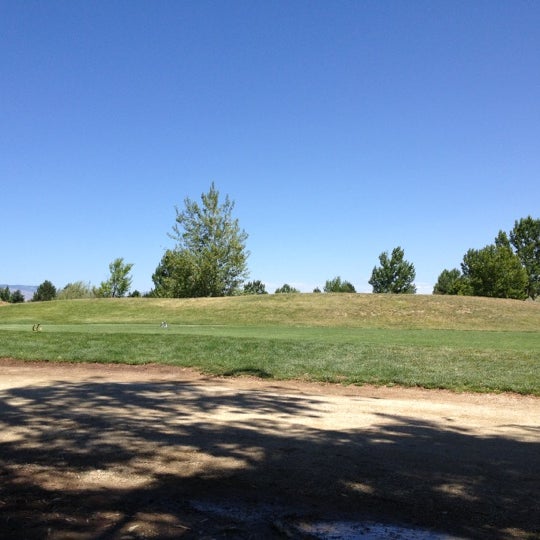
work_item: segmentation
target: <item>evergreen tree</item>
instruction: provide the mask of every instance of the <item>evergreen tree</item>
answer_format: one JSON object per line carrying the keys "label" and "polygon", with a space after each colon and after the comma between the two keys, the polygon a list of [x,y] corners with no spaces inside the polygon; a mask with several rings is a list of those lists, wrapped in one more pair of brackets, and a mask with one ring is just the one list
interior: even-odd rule
{"label": "evergreen tree", "polygon": [[39,285],[37,289],[32,298],[32,301],[48,301],[52,300],[56,298],[57,292],[56,287],[49,280],[45,280],[42,284]]}
{"label": "evergreen tree", "polygon": [[0,288],[0,301],[7,302],[11,302],[11,292],[7,285],[5,288]]}
{"label": "evergreen tree", "polygon": [[21,303],[25,302],[25,298],[21,291],[19,290],[15,290],[11,295],[10,303]]}

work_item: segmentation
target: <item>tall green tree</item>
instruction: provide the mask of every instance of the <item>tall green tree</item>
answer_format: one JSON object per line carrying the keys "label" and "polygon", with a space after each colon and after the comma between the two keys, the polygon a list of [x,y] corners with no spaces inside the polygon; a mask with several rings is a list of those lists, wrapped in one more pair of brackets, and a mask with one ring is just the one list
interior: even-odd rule
{"label": "tall green tree", "polygon": [[479,250],[469,249],[465,255],[461,264],[464,282],[469,289],[469,294],[488,297],[522,299],[526,299],[527,274],[518,257],[504,241],[504,237],[499,233],[495,244],[489,245]]}
{"label": "tall green tree", "polygon": [[56,288],[50,280],[46,280],[39,285],[32,298],[32,302],[41,301],[50,301],[55,299],[57,294]]}
{"label": "tall green tree", "polygon": [[186,198],[184,202],[185,207],[181,212],[176,206],[176,220],[170,237],[176,242],[175,248],[166,251],[152,277],[155,287],[153,295],[167,297],[197,297],[226,296],[235,294],[248,275],[247,266],[248,252],[246,248],[247,233],[239,227],[238,219],[233,218],[234,202],[226,196],[224,202],[220,202],[219,192],[212,182],[209,192],[201,194],[201,204]]}
{"label": "tall green tree", "polygon": [[414,280],[416,276],[415,269],[413,264],[405,260],[404,255],[404,250],[399,246],[393,249],[391,256],[388,255],[388,252],[384,252],[379,255],[380,266],[373,268],[372,274],[369,283],[372,287],[374,293],[381,293],[412,294],[416,293],[416,288],[414,284]]}
{"label": "tall green tree", "polygon": [[510,233],[510,242],[521,262],[527,274],[526,295],[534,300],[540,293],[540,219],[533,219],[531,216],[515,221],[514,227]]}
{"label": "tall green tree", "polygon": [[351,283],[347,281],[343,281],[340,276],[338,276],[330,280],[327,280],[324,287],[324,292],[329,293],[333,292],[338,293],[355,293],[356,291],[354,287]]}
{"label": "tall green tree", "polygon": [[0,301],[12,303],[21,303],[25,302],[25,298],[23,294],[20,290],[15,290],[13,293],[6,284],[5,288],[0,288]]}
{"label": "tall green tree", "polygon": [[109,264],[110,277],[107,281],[101,282],[100,287],[95,292],[96,296],[103,297],[111,297],[113,298],[125,296],[131,287],[132,277],[129,275],[133,266],[133,263],[124,263],[124,258],[118,258]]}

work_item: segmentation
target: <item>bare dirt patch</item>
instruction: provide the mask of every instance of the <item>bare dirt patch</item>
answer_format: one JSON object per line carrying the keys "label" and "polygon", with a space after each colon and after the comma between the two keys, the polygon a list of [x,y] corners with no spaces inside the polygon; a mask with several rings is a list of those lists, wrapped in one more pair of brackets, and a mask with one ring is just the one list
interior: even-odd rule
{"label": "bare dirt patch", "polygon": [[458,394],[417,389],[356,387],[261,380],[249,378],[209,378],[187,369],[157,366],[26,363],[0,359],[0,538],[104,539],[109,538],[271,538],[308,536],[301,524],[333,520],[393,523],[463,538],[540,538],[540,398],[511,395]]}

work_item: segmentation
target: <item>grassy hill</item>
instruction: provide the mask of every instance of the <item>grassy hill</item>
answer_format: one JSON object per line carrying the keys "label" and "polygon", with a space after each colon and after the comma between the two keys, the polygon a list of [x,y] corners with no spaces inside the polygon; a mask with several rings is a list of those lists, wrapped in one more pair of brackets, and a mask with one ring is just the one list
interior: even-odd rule
{"label": "grassy hill", "polygon": [[[540,303],[481,298],[407,295],[329,294],[295,294],[201,299],[96,299],[1,305],[0,310],[0,356],[31,360],[143,363],[156,362],[197,368],[205,372],[222,375],[248,374],[277,379],[300,379],[351,384],[381,384],[496,392],[507,391],[540,395]],[[34,323],[42,324],[43,332],[31,332]],[[159,328],[162,320],[168,321],[168,329]]]}
{"label": "grassy hill", "polygon": [[347,294],[291,294],[192,299],[153,299],[139,298],[75,300],[3,305],[0,313],[0,323],[54,324],[113,323],[138,323],[155,324],[165,320],[170,324],[224,325],[241,326],[284,326],[350,328],[441,329],[453,330],[540,331],[540,303],[498,299],[453,296]]}

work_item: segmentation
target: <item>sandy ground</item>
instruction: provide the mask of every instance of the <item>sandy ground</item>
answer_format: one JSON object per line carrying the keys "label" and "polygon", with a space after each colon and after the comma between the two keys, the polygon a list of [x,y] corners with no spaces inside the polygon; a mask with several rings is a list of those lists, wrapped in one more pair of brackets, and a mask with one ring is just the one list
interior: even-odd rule
{"label": "sandy ground", "polygon": [[397,524],[410,528],[379,536],[399,538],[540,538],[540,398],[511,395],[480,395],[396,388],[350,387],[241,378],[227,379],[206,377],[186,369],[158,366],[115,366],[32,363],[0,359],[0,538],[100,539],[113,538],[309,538],[310,524],[345,522],[357,524],[354,537],[363,538],[372,523]]}

